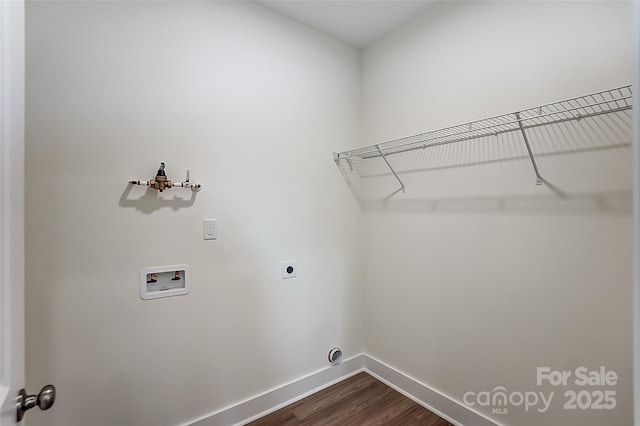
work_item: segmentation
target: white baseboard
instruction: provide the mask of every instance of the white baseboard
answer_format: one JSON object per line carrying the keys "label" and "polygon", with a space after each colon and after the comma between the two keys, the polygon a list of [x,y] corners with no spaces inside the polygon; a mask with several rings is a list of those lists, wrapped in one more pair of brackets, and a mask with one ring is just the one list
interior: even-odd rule
{"label": "white baseboard", "polygon": [[500,426],[499,424],[456,400],[365,354],[360,354],[343,362],[339,365],[328,367],[294,381],[213,413],[202,418],[185,424],[185,426],[237,426],[244,425],[358,373],[365,371],[396,390],[450,422],[457,426],[471,425],[476,426]]}
{"label": "white baseboard", "polygon": [[266,415],[360,372],[364,371],[362,355],[358,355],[333,366],[331,366],[291,382],[229,407],[223,409],[199,419],[185,424],[191,426],[238,426],[243,425]]}
{"label": "white baseboard", "polygon": [[476,426],[501,426],[500,424],[490,419],[460,402],[434,389],[370,356],[363,354],[364,370],[376,378],[444,419],[457,426],[471,425]]}

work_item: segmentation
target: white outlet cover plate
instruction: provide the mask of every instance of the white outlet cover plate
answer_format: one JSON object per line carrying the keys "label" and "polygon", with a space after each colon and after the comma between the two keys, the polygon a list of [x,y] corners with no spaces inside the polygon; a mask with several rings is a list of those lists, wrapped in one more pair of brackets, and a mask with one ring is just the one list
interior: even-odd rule
{"label": "white outlet cover plate", "polygon": [[216,240],[217,238],[217,223],[216,219],[204,219],[203,222],[203,236],[204,240]]}
{"label": "white outlet cover plate", "polygon": [[[289,261],[281,263],[282,277],[284,279],[293,278],[297,276],[297,262],[293,261]],[[289,267],[293,268],[293,271],[290,273],[288,270]]]}

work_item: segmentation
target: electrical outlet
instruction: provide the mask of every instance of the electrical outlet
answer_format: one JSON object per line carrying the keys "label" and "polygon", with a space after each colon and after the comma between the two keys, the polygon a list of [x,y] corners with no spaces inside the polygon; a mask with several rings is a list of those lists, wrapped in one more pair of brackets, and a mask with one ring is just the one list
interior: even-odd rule
{"label": "electrical outlet", "polygon": [[204,235],[204,240],[216,240],[217,238],[217,224],[216,219],[204,219],[204,232],[203,237]]}
{"label": "electrical outlet", "polygon": [[289,261],[287,262],[282,262],[281,264],[282,274],[282,278],[285,279],[289,278],[293,278],[297,276],[297,263],[294,261]]}

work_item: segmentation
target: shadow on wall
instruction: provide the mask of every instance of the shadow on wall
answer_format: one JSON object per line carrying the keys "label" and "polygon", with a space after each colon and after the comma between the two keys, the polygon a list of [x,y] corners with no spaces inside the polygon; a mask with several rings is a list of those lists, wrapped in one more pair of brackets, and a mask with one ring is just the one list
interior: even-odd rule
{"label": "shadow on wall", "polygon": [[[165,207],[171,208],[175,211],[192,206],[195,202],[198,193],[187,189],[181,192],[186,193],[191,193],[191,197],[187,199],[174,195],[170,198],[166,197],[165,193],[160,193],[156,190],[147,186],[142,196],[135,198],[129,198],[135,185],[127,184],[127,186],[121,195],[119,201],[119,206],[126,208],[134,208],[139,211],[146,214],[150,214]],[[177,190],[177,187],[168,191]],[[137,193],[141,188],[137,187]]]}
{"label": "shadow on wall", "polygon": [[484,197],[452,199],[395,200],[381,201],[359,201],[362,211],[370,213],[420,213],[499,214],[503,213],[516,214],[604,214],[630,215],[632,211],[632,191],[627,191],[612,193],[597,193],[565,194],[561,197],[549,195],[531,196],[520,196]]}

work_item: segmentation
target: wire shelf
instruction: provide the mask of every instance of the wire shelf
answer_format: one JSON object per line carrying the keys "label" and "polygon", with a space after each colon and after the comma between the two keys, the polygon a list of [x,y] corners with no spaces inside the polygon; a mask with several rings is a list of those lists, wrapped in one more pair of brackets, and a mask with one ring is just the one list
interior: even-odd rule
{"label": "wire shelf", "polygon": [[[460,142],[507,138],[523,142],[536,175],[536,183],[540,184],[542,179],[537,167],[534,153],[529,143],[528,135],[536,135],[543,127],[555,128],[598,117],[600,121],[607,121],[606,126],[614,129],[608,133],[620,133],[615,127],[624,127],[622,132],[626,134],[631,122],[629,111],[632,107],[632,88],[630,84],[621,87],[530,108],[519,111],[436,130],[365,147],[333,154],[335,161],[350,186],[358,193],[358,188],[354,188],[355,182],[349,177],[365,175],[365,164],[368,160],[375,159],[383,166],[400,186],[392,195],[405,189],[404,183],[399,175],[410,171],[412,166],[399,170],[393,167],[389,157]],[[518,136],[508,136],[515,132]]]}

